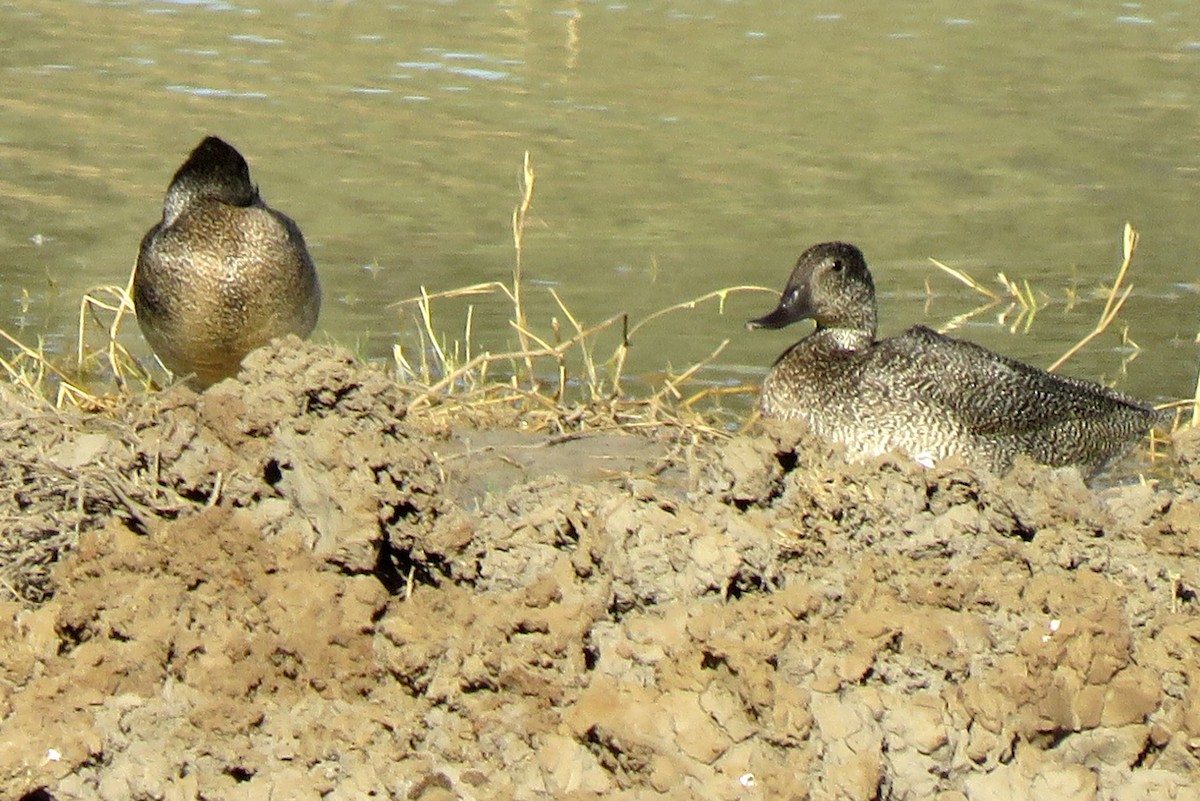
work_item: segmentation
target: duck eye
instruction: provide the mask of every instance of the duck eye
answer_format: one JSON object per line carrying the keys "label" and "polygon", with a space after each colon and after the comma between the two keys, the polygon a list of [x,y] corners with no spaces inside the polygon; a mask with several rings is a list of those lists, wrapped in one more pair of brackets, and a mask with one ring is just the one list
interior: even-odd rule
{"label": "duck eye", "polygon": [[843,267],[843,262],[839,259],[835,259],[832,263],[831,268],[834,272],[838,272],[842,271]]}

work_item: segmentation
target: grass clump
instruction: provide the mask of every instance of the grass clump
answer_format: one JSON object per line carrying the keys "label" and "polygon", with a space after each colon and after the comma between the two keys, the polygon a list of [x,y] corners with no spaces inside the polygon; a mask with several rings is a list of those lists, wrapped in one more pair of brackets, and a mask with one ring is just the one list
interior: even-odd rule
{"label": "grass clump", "polygon": [[[625,362],[633,337],[642,327],[667,314],[716,302],[721,313],[729,295],[740,292],[773,292],[758,286],[726,287],[668,307],[631,324],[628,314],[619,313],[591,325],[583,323],[554,288],[546,288],[562,317],[552,316],[548,332],[537,332],[529,322],[522,295],[525,224],[531,211],[536,174],[526,151],[519,183],[519,198],[511,217],[515,257],[511,284],[491,281],[431,294],[423,287],[417,296],[397,302],[393,307],[414,309],[419,341],[415,355],[396,345],[393,354],[400,379],[413,394],[409,412],[439,408],[449,413],[468,405],[518,403],[535,416],[545,414],[589,427],[667,425],[689,428],[706,435],[723,436],[726,428],[713,424],[711,404],[704,404],[730,394],[754,396],[757,386],[708,387],[689,393],[684,386],[724,351],[729,341],[721,341],[708,356],[675,375],[668,374],[646,398],[628,398],[623,388]],[[477,352],[473,342],[474,305],[468,307],[461,339],[449,343],[434,320],[434,301],[497,295],[506,299],[512,306],[509,323],[517,335],[518,349],[502,352]],[[617,340],[605,357],[602,333]]]}

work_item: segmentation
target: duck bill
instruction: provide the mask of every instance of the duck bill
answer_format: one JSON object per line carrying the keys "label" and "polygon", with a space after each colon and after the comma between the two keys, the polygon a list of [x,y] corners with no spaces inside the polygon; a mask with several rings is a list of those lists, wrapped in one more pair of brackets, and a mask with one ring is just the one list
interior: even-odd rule
{"label": "duck bill", "polygon": [[778,329],[809,317],[805,310],[794,305],[781,302],[773,311],[762,317],[750,320],[745,324],[747,329],[751,330],[760,329]]}

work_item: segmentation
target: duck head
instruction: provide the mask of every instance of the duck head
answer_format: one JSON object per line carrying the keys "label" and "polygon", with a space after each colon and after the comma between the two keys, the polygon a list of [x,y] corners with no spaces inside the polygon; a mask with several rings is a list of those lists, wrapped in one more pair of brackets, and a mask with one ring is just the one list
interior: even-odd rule
{"label": "duck head", "polygon": [[849,329],[874,335],[876,324],[876,308],[873,281],[861,251],[853,245],[842,242],[828,242],[812,246],[801,254],[782,293],[778,306],[767,315],[748,321],[745,326],[751,330],[760,328],[777,329],[805,319],[814,319],[818,329]]}
{"label": "duck head", "polygon": [[247,162],[237,150],[217,137],[208,136],[196,147],[174,175],[164,201],[164,225],[170,226],[189,205],[201,200],[210,200],[233,206],[244,207],[262,204],[257,189],[251,181]]}

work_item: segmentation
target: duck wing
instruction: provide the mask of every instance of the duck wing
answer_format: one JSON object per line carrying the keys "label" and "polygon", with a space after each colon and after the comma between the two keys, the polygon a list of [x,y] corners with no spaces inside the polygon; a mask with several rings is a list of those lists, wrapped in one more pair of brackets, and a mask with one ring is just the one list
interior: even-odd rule
{"label": "duck wing", "polygon": [[915,400],[944,410],[977,435],[1013,436],[1022,440],[1055,430],[1072,436],[1082,430],[1104,438],[1137,439],[1161,418],[1157,412],[1129,396],[1092,382],[1055,375],[1027,364],[999,355],[972,343],[947,337],[923,326],[916,326],[897,336],[878,342],[872,352],[879,373],[911,387]]}

